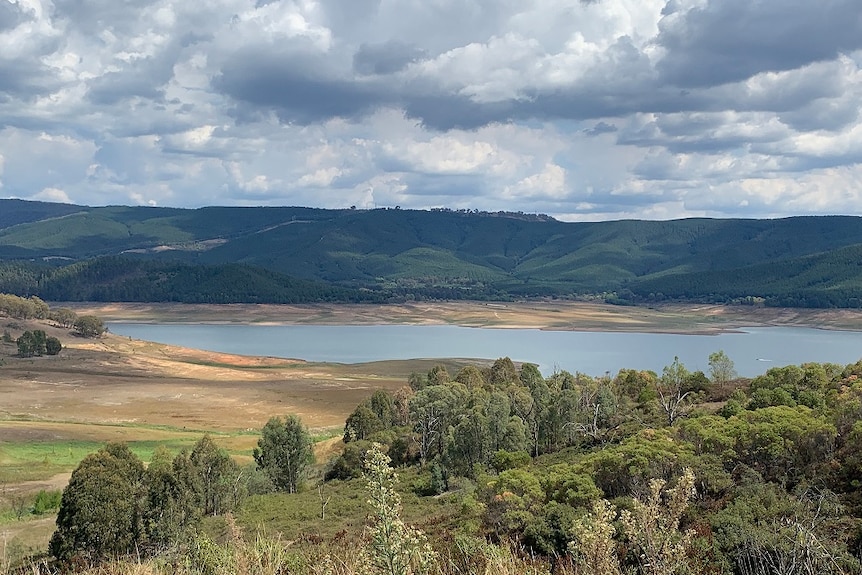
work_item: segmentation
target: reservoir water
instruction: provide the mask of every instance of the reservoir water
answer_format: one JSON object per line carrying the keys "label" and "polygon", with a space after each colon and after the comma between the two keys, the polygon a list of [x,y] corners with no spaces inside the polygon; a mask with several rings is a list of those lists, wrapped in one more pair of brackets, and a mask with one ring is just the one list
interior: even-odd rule
{"label": "reservoir water", "polygon": [[112,333],[150,341],[225,353],[293,358],[316,362],[361,363],[380,360],[426,358],[469,358],[494,359],[507,356],[514,360],[536,363],[546,377],[556,370],[577,371],[591,375],[615,374],[621,368],[647,369],[659,372],[677,356],[689,370],[708,370],[708,355],[722,349],[733,360],[740,375],[752,377],[772,367],[811,362],[853,363],[862,358],[862,332],[838,331],[786,327],[754,328],[718,335],[685,335],[641,333],[554,331],[531,329],[494,329],[461,327],[445,325],[388,325],[354,326],[203,324],[156,324],[111,322],[107,326]]}

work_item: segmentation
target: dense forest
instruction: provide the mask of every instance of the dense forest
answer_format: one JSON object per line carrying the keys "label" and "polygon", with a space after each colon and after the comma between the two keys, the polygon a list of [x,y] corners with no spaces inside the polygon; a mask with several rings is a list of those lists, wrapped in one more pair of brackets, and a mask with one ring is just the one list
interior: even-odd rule
{"label": "dense forest", "polygon": [[52,301],[142,302],[221,303],[268,303],[289,304],[319,302],[351,302],[382,301],[379,295],[366,290],[338,286],[319,281],[297,279],[263,269],[240,264],[202,265],[134,259],[109,256],[58,267],[30,262],[0,262],[0,290],[25,296],[36,295],[41,298]]}
{"label": "dense forest", "polygon": [[781,306],[828,307],[859,307],[862,303],[862,266],[858,265],[862,241],[862,219],[848,216],[800,217],[775,220],[700,220],[564,223],[542,215],[445,210],[266,208],[209,207],[192,210],[142,207],[90,207],[0,199],[0,291],[60,300],[239,302],[390,301],[413,299],[507,299],[529,297],[598,297],[620,304],[674,300],[756,303]]}
{"label": "dense forest", "polygon": [[560,372],[544,377],[532,364],[517,365],[507,358],[449,373],[443,366],[412,376],[398,392],[376,391],[346,418],[341,452],[315,464],[309,432],[296,416],[274,417],[262,428],[250,468],[239,467],[206,436],[192,450],[173,455],[161,451],[147,467],[122,445],[110,445],[82,461],[63,494],[50,551],[54,568],[102,567],[89,573],[294,573],[299,574],[522,573],[678,575],[703,573],[745,575],[854,574],[862,573],[862,466],[862,362],[845,366],[814,363],[773,368],[751,380],[737,378],[731,358],[718,351],[709,357],[709,373],[691,372],[676,359],[660,373],[630,369],[602,377]]}

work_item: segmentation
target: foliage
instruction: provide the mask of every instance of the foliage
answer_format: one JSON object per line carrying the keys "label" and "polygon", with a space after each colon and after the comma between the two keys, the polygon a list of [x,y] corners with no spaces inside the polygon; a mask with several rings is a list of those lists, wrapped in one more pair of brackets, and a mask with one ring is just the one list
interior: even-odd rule
{"label": "foliage", "polygon": [[77,320],[77,315],[73,310],[66,308],[57,308],[51,310],[48,315],[49,319],[55,322],[60,326],[66,328],[72,328]]}
{"label": "foliage", "polygon": [[30,357],[48,355],[57,355],[62,349],[62,343],[55,337],[51,336],[47,336],[44,330],[27,330],[15,340],[17,347],[19,357],[29,358]]}
{"label": "foliage", "polygon": [[690,469],[686,469],[673,489],[665,489],[665,481],[660,479],[651,480],[649,491],[644,500],[634,499],[632,511],[623,510],[619,516],[622,529],[628,540],[634,547],[641,573],[645,575],[674,575],[688,572],[688,562],[695,532],[691,531],[680,531],[680,521],[694,494],[695,477]]}
{"label": "foliage", "polygon": [[672,425],[678,418],[686,415],[693,402],[691,397],[695,390],[691,384],[692,375],[679,360],[676,356],[671,365],[664,368],[661,376],[656,386],[659,406],[665,414],[668,425]]}
{"label": "foliage", "polygon": [[288,543],[276,538],[267,537],[259,532],[252,541],[246,541],[241,530],[229,513],[226,517],[228,528],[228,540],[224,543],[219,543],[202,533],[197,533],[188,546],[188,552],[182,559],[180,573],[187,575],[278,575],[284,573],[293,573],[303,567],[307,567],[301,557],[290,551]]}
{"label": "foliage", "polygon": [[236,509],[244,496],[241,469],[225,450],[218,447],[209,435],[205,435],[195,445],[190,453],[183,452],[177,456],[175,463],[177,471],[198,495],[201,510],[204,515],[218,515]]}
{"label": "foliage", "polygon": [[37,494],[33,502],[32,513],[36,515],[43,515],[59,509],[62,499],[62,491],[54,490],[48,491],[44,490],[40,490]]}
{"label": "foliage", "polygon": [[[171,209],[140,207],[87,208],[0,200],[0,259],[10,261],[0,268],[0,290],[52,300],[229,302],[376,301],[428,299],[494,299],[595,294],[605,301],[621,304],[677,298],[714,301],[765,302],[769,305],[820,307],[862,307],[862,278],[858,269],[862,240],[858,218],[836,216],[756,220],[687,219],[674,221],[562,222],[540,215],[462,210],[327,210],[293,207]],[[48,257],[69,259],[34,263]],[[53,262],[76,261],[58,268]]]}
{"label": "foliage", "polygon": [[0,314],[17,319],[41,319],[46,317],[48,313],[48,307],[46,303],[36,296],[22,297],[6,293],[0,293]]}
{"label": "foliage", "polygon": [[87,563],[108,557],[130,553],[143,538],[142,516],[144,501],[144,465],[124,444],[108,444],[105,448],[83,460],[73,473],[69,483],[63,492],[60,508],[57,518],[57,528],[51,540],[50,549],[52,555],[62,561],[69,561],[79,557]]}
{"label": "foliage", "polygon": [[617,550],[618,544],[614,537],[616,533],[616,529],[613,524],[616,517],[616,508],[606,500],[602,499],[595,502],[590,513],[577,520],[574,524],[573,530],[574,540],[569,543],[569,550],[575,558],[576,564],[580,570],[591,575],[622,575],[622,571]]}
{"label": "foliage", "polygon": [[715,384],[721,386],[726,384],[737,377],[734,364],[732,360],[727,355],[722,349],[709,355],[708,359],[711,381]]}
{"label": "foliage", "polygon": [[346,443],[359,440],[367,440],[375,433],[385,428],[384,424],[372,408],[369,401],[361,404],[350,414],[345,423],[343,441]]}
{"label": "foliage", "polygon": [[62,349],[62,345],[59,339],[52,336],[48,336],[45,341],[46,351],[46,355],[58,355]]}
{"label": "foliage", "polygon": [[[238,466],[225,452],[217,447],[207,435],[195,444],[191,452],[183,451],[173,458],[164,446],[155,450],[150,465],[145,468],[141,460],[124,444],[110,443],[98,451],[84,458],[74,471],[60,501],[56,530],[50,542],[50,553],[63,565],[98,563],[110,557],[120,557],[133,552],[150,553],[169,548],[184,538],[204,514],[223,513],[235,508],[240,502],[243,487]],[[41,498],[43,508],[50,509],[51,498],[46,494]]]}
{"label": "foliage", "polygon": [[[47,340],[46,333],[42,330],[27,330],[15,340],[18,348],[18,355],[21,357],[28,357],[41,356],[47,354]],[[52,350],[55,348],[52,341]]]}
{"label": "foliage", "polygon": [[96,316],[88,315],[80,316],[75,320],[74,327],[77,333],[84,337],[92,338],[101,336],[106,330],[105,326],[101,319]]}
{"label": "foliage", "polygon": [[261,437],[258,441],[258,445],[254,450],[254,457],[259,469],[266,471],[276,489],[292,493],[298,490],[306,469],[314,460],[314,456],[310,434],[297,416],[289,415],[283,420],[277,417],[271,418],[263,428]]}
{"label": "foliage", "polygon": [[385,575],[404,575],[430,573],[436,562],[436,555],[422,532],[405,524],[400,518],[401,508],[401,500],[394,487],[398,477],[389,465],[389,458],[383,452],[380,444],[374,444],[366,454],[365,467],[365,476],[370,505],[374,514],[374,523],[371,529],[371,537],[370,562],[375,572]]}
{"label": "foliage", "polygon": [[[858,574],[862,519],[859,488],[862,483],[862,365],[807,364],[774,368],[754,380],[737,380],[728,404],[706,403],[705,380],[675,361],[661,376],[633,370],[597,377],[559,372],[544,378],[534,366],[511,363],[502,357],[494,377],[490,365],[462,371],[452,379],[442,368],[410,378],[421,384],[393,395],[380,390],[362,405],[377,421],[373,437],[385,439],[386,446],[357,438],[328,464],[319,492],[265,493],[276,479],[258,459],[256,476],[237,465],[207,437],[172,459],[164,449],[155,451],[135,490],[124,486],[125,498],[136,501],[137,548],[143,555],[163,550],[177,573],[198,565],[222,566],[226,573],[244,569],[243,542],[231,543],[231,520],[199,518],[235,508],[245,528],[262,525],[297,541],[291,555],[296,573],[410,572],[419,570],[425,541],[434,548],[440,574],[482,573],[493,566],[518,565],[522,572],[595,573],[763,575],[805,573]],[[658,386],[677,385],[687,394],[683,414],[671,422],[659,404]],[[108,484],[98,495],[120,492],[107,478],[117,476],[108,465],[75,471],[91,485]],[[398,493],[387,452],[397,459],[405,487]],[[361,532],[368,511],[361,502],[371,496],[374,526]],[[413,538],[408,522],[422,528],[429,538]],[[363,467],[369,493],[361,493]],[[244,499],[245,490],[260,494]]]}
{"label": "foliage", "polygon": [[[645,497],[632,500],[632,510],[624,509],[619,513],[620,529],[635,559],[639,575],[672,575],[689,573],[689,563],[695,535],[693,531],[680,531],[680,521],[694,493],[694,474],[689,470],[685,470],[673,489],[665,489],[665,481],[658,479],[653,480]],[[614,538],[618,531],[613,522],[617,511],[615,506],[605,500],[595,502],[591,513],[576,521],[574,528],[575,540],[568,545],[578,564],[586,573],[598,575],[617,575],[624,572],[624,563],[617,552],[617,543]]]}

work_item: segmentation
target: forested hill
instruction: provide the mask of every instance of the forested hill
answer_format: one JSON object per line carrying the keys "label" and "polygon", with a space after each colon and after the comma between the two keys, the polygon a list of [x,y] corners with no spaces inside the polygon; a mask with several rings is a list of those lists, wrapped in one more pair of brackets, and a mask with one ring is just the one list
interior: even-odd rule
{"label": "forested hill", "polygon": [[687,299],[718,301],[763,299],[777,305],[862,306],[862,218],[842,216],[802,217],[774,220],[704,219],[564,223],[542,215],[441,210],[269,208],[209,207],[194,210],[144,207],[91,207],[0,199],[0,291],[63,299],[92,298],[140,301],[173,299],[204,301],[295,301],[293,287],[302,292],[301,301],[320,299],[361,301],[400,298],[494,298],[601,294],[615,302]]}

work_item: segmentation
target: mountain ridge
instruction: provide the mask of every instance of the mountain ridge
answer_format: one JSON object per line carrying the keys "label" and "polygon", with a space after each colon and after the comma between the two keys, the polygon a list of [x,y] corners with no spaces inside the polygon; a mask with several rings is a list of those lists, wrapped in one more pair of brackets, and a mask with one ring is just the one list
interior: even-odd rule
{"label": "mountain ridge", "polygon": [[[8,271],[13,261],[56,267],[57,262],[78,263],[105,257],[149,260],[183,274],[195,267],[210,268],[231,264],[325,285],[374,291],[380,297],[462,297],[479,299],[603,294],[616,300],[647,301],[664,298],[722,301],[757,298],[783,298],[792,305],[797,294],[832,293],[821,305],[842,307],[862,297],[862,272],[851,247],[862,246],[862,218],[855,216],[801,216],[777,219],[732,219],[690,218],[664,221],[622,220],[603,222],[564,222],[539,214],[460,210],[330,209],[299,207],[204,207],[195,209],[117,206],[95,207],[0,199],[0,260]],[[827,276],[822,283],[800,281],[794,276],[813,267]],[[830,285],[829,274],[841,279],[840,285]],[[288,281],[269,275],[265,282]],[[234,268],[229,276],[242,277]],[[748,284],[739,277],[753,276]],[[239,292],[254,291],[248,285]]]}

